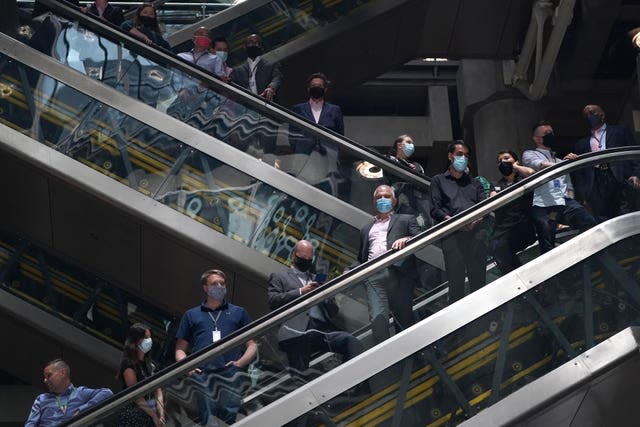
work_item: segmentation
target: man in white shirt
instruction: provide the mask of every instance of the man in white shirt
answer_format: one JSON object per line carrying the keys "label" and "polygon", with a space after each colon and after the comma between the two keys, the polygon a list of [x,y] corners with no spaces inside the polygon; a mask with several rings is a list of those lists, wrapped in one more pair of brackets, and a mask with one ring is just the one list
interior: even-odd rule
{"label": "man in white shirt", "polygon": [[262,40],[260,36],[256,34],[251,34],[245,41],[245,47],[247,55],[247,60],[242,64],[234,68],[231,74],[231,80],[235,83],[264,98],[268,101],[274,101],[278,90],[282,83],[282,75],[279,63],[273,63],[263,58],[264,48]]}
{"label": "man in white shirt", "polygon": [[[567,224],[582,231],[586,230],[596,224],[595,219],[581,204],[574,200],[574,192],[570,177],[567,175],[556,178],[539,187],[534,191],[532,215],[541,253],[551,250],[555,245],[555,231],[558,223]],[[564,160],[571,160],[577,157],[574,153],[567,154],[562,160],[555,156],[556,141],[553,129],[549,123],[540,122],[533,128],[532,139],[535,144],[536,148],[532,150],[526,150],[522,157],[523,165],[532,168],[537,172]]]}

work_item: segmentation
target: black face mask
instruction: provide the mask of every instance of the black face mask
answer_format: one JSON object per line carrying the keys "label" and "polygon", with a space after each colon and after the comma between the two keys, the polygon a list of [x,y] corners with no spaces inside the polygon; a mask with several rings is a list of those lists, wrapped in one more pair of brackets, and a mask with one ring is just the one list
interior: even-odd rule
{"label": "black face mask", "polygon": [[139,18],[143,26],[150,27],[155,27],[156,25],[156,18],[151,17],[147,16],[142,16],[142,14]]}
{"label": "black face mask", "polygon": [[305,272],[309,270],[312,264],[312,259],[306,259],[300,258],[296,255],[294,258],[294,264],[299,271]]}
{"label": "black face mask", "polygon": [[254,46],[250,46],[246,47],[246,52],[248,57],[252,59],[254,59],[262,54],[262,48],[259,46],[252,45]]}
{"label": "black face mask", "polygon": [[591,129],[595,129],[599,127],[602,123],[602,117],[599,115],[594,114],[590,114],[586,116],[586,119]]}
{"label": "black face mask", "polygon": [[313,86],[308,89],[309,96],[313,99],[321,99],[323,98],[325,93],[325,89],[323,87],[319,86]]}
{"label": "black face mask", "polygon": [[543,140],[543,144],[551,150],[553,151],[557,148],[555,134],[552,133],[544,135]]}
{"label": "black face mask", "polygon": [[509,162],[500,162],[498,166],[498,168],[500,172],[503,176],[510,176],[513,172],[513,163]]}

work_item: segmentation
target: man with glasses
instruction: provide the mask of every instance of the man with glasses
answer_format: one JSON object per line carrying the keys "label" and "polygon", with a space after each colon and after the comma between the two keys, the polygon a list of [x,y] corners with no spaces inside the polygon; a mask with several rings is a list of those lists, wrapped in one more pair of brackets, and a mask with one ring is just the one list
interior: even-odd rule
{"label": "man with glasses", "polygon": [[[203,272],[200,283],[206,299],[199,305],[187,311],[181,319],[176,336],[175,358],[177,362],[185,358],[191,346],[191,352],[197,352],[222,339],[250,323],[250,318],[245,309],[227,302],[226,298],[225,274],[222,270],[213,269]],[[238,347],[207,361],[203,367],[194,370],[189,373],[198,390],[197,396],[200,412],[200,425],[208,425],[210,414],[228,424],[232,424],[235,420],[241,404],[240,387],[240,376],[236,375],[239,369],[245,368],[255,357],[257,350],[256,341],[248,340],[244,349]],[[212,426],[218,421],[214,418]]]}

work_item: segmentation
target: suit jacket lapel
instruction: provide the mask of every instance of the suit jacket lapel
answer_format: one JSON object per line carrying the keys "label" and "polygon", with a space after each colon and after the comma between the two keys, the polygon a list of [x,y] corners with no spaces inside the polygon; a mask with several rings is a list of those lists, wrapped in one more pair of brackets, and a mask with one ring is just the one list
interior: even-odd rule
{"label": "suit jacket lapel", "polygon": [[303,108],[305,117],[309,119],[311,121],[315,123],[315,119],[312,111],[309,102],[305,102]]}

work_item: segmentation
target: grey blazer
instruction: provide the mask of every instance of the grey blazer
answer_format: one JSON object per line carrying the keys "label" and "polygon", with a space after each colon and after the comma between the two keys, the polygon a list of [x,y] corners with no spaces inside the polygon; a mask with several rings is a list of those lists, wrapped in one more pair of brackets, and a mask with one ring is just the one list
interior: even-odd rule
{"label": "grey blazer", "polygon": [[[268,302],[271,309],[276,309],[300,297],[300,293],[299,289],[303,286],[293,269],[291,269],[281,272],[273,273],[270,275],[268,288]],[[309,323],[310,315],[309,309],[288,320],[280,329],[278,335],[278,340],[283,341],[295,338],[300,337],[300,333],[295,331],[306,331]],[[338,330],[330,320],[338,311],[338,307],[332,299],[324,302],[319,306],[328,324],[333,330]]]}

